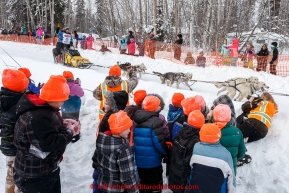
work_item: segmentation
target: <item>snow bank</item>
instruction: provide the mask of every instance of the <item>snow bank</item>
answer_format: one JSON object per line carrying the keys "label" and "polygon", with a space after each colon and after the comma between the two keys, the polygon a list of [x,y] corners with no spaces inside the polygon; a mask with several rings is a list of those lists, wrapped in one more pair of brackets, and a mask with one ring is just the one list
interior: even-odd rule
{"label": "snow bank", "polygon": [[[104,79],[108,72],[108,68],[93,67],[90,69],[81,69],[65,67],[59,64],[54,64],[52,56],[52,46],[45,46],[26,44],[20,44],[12,42],[1,42],[0,47],[4,48],[18,63],[30,69],[32,74],[32,78],[36,83],[41,82],[46,82],[51,74],[61,74],[65,70],[69,70],[73,72],[75,76],[81,78],[83,88],[85,88],[85,95],[82,99],[82,106],[80,114],[82,126],[82,137],[77,143],[68,145],[61,167],[62,192],[67,193],[75,192],[90,193],[89,185],[92,181],[92,163],[91,158],[94,151],[96,130],[98,123],[98,113],[99,102],[94,99],[90,90],[95,89]],[[237,193],[272,193],[276,192],[281,193],[289,192],[288,182],[289,172],[288,162],[289,148],[288,144],[289,132],[287,128],[289,126],[288,97],[274,96],[279,106],[279,112],[275,117],[270,130],[266,138],[258,142],[247,144],[248,153],[252,156],[253,160],[251,164],[237,169]],[[96,64],[109,67],[118,61],[125,62],[130,62],[134,65],[144,63],[147,67],[147,72],[155,71],[164,73],[169,71],[176,72],[193,72],[193,79],[199,80],[216,81],[223,81],[230,78],[255,76],[268,85],[272,91],[276,92],[289,93],[289,77],[285,78],[273,76],[264,72],[258,73],[248,69],[228,67],[216,67],[212,66],[204,69],[193,66],[188,66],[181,64],[176,64],[166,60],[154,60],[144,57],[137,57],[108,53],[104,54],[94,51],[84,50],[80,50],[81,55]],[[170,99],[174,92],[181,92],[187,97],[198,94],[203,95],[209,106],[216,97],[217,89],[213,84],[209,84],[197,82],[192,86],[195,91],[191,91],[185,86],[181,84],[181,90],[176,89],[174,84],[172,88],[161,84],[159,78],[155,76],[146,74],[140,79],[139,84],[136,89],[145,89],[150,93],[158,93],[163,97],[166,104],[162,114],[167,115],[168,107]],[[0,48],[0,72],[7,68],[1,58],[10,66],[18,67],[16,63]],[[4,192],[4,182],[6,173],[5,162],[5,157],[0,153],[0,192]],[[241,113],[240,107],[242,103],[238,102],[234,102],[237,115]]]}

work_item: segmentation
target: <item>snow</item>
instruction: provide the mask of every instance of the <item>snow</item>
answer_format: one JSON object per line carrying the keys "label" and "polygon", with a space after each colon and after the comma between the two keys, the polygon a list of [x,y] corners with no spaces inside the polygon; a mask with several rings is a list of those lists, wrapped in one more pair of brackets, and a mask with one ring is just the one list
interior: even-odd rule
{"label": "snow", "polygon": [[[54,64],[52,56],[52,46],[35,45],[1,41],[0,46],[6,50],[20,65],[29,68],[32,74],[32,78],[36,83],[41,82],[46,82],[50,75],[62,74],[63,70],[69,70],[73,72],[74,76],[81,79],[82,87],[85,88],[85,95],[82,99],[82,105],[80,114],[82,126],[82,135],[80,140],[76,143],[68,145],[65,153],[63,162],[60,165],[61,171],[62,193],[78,192],[87,193],[92,192],[89,187],[92,182],[92,163],[91,158],[93,154],[95,145],[95,135],[98,122],[98,113],[99,102],[93,98],[91,91],[95,89],[105,78],[108,73],[108,68],[93,67],[90,69],[78,69],[65,67],[59,64]],[[271,129],[265,139],[250,144],[246,144],[248,154],[252,156],[253,161],[248,165],[241,167],[237,169],[237,192],[240,193],[282,193],[289,192],[288,182],[289,174],[289,148],[288,144],[289,132],[287,128],[289,125],[288,98],[283,96],[273,96],[279,106],[279,112],[274,118]],[[229,67],[217,67],[213,66],[205,68],[200,68],[193,66],[187,66],[183,64],[176,64],[164,59],[153,60],[145,57],[136,57],[111,53],[103,54],[94,50],[80,50],[81,55],[96,64],[108,67],[114,64],[118,61],[124,62],[128,61],[134,65],[145,63],[149,73],[153,71],[162,72],[192,72],[194,80],[221,81],[235,77],[244,77],[255,76],[268,85],[271,91],[289,94],[289,77],[277,77],[264,72],[258,73],[249,69]],[[181,92],[187,97],[199,94],[205,98],[208,106],[211,106],[214,99],[216,98],[217,88],[212,84],[197,82],[192,86],[193,91],[190,91],[186,86],[181,85],[179,91],[176,86],[170,87],[160,84],[159,78],[153,75],[145,74],[140,80],[136,89],[145,89],[150,93],[158,93],[163,97],[166,104],[165,108],[162,112],[163,115],[167,116],[168,105],[174,92]],[[0,68],[1,74],[4,69],[7,68],[1,58],[12,68],[18,68],[17,64],[0,48]],[[5,163],[5,157],[0,153],[0,192],[4,192],[4,184],[6,172]],[[241,106],[243,102],[234,102],[237,115],[241,113]],[[166,193],[170,190],[164,190]]]}

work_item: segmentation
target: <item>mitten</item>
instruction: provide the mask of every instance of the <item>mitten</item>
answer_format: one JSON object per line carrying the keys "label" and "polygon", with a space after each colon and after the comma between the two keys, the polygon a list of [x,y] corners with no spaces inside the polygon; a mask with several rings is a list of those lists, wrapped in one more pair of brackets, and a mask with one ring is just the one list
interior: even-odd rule
{"label": "mitten", "polygon": [[81,80],[78,78],[75,79],[75,84],[79,84],[77,85],[81,86]]}

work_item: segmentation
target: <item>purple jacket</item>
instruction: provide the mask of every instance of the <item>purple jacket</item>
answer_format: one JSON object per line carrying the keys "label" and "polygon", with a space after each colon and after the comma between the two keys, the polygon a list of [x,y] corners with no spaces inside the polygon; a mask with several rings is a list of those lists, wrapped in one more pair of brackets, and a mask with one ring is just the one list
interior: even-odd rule
{"label": "purple jacket", "polygon": [[84,97],[82,96],[84,96],[84,92],[82,88],[77,84],[76,84],[73,82],[67,82],[68,85],[70,89],[70,96]]}
{"label": "purple jacket", "polygon": [[64,102],[64,103],[61,108],[61,111],[64,113],[72,113],[79,112],[81,105],[81,101],[80,96],[81,98],[84,94],[84,92],[83,90],[79,85],[74,83],[75,82],[67,82],[68,85],[70,89],[70,95],[68,100]]}
{"label": "purple jacket", "polygon": [[165,118],[162,114],[159,114],[159,118],[162,120],[163,124],[164,132],[166,141],[170,141],[170,132],[168,126],[168,124]]}

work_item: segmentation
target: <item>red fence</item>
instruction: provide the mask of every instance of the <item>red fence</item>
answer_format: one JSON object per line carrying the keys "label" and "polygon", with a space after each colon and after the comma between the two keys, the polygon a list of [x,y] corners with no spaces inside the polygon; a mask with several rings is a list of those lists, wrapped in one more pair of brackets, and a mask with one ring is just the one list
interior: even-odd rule
{"label": "red fence", "polygon": [[[176,63],[184,63],[187,56],[188,52],[190,52],[190,47],[184,46],[176,47],[170,43],[157,42],[157,41],[153,43],[153,49],[154,53],[153,57],[156,59],[165,59],[170,60]],[[23,35],[17,36],[19,35],[0,35],[0,40],[7,41],[11,41],[27,43],[47,45],[56,45],[57,38],[53,38],[53,41],[51,41],[51,38],[45,39],[43,43],[34,37],[30,37]],[[222,66],[227,65],[231,63],[231,58],[224,58],[220,56],[220,53],[209,52],[205,52],[204,55],[206,58],[206,66]],[[285,77],[289,76],[289,55],[279,55],[278,59],[278,63],[276,68],[278,77],[279,76]],[[97,39],[93,43],[93,48],[97,50],[103,45],[104,45],[110,48],[119,48],[119,44],[112,41]],[[236,66],[242,67],[246,66],[247,62],[247,58],[243,55],[239,55],[239,57],[236,63]],[[146,56],[151,56],[149,44],[145,43],[145,48],[144,48]],[[194,48],[191,54],[195,61],[200,50]],[[256,56],[253,60],[253,66],[255,70],[258,64]],[[266,70],[268,73],[270,68],[269,62],[272,56],[268,56],[268,64]],[[175,57],[175,51],[179,51],[179,56]]]}

